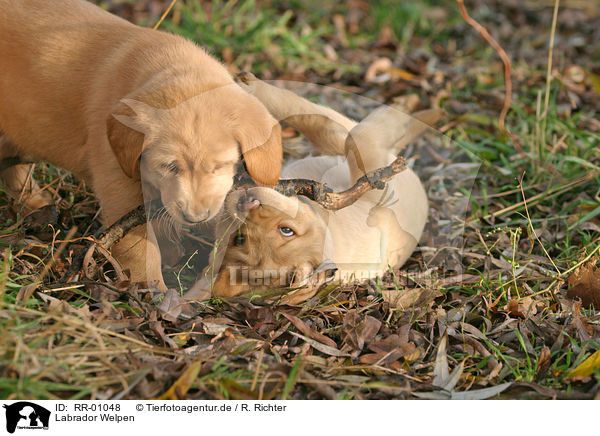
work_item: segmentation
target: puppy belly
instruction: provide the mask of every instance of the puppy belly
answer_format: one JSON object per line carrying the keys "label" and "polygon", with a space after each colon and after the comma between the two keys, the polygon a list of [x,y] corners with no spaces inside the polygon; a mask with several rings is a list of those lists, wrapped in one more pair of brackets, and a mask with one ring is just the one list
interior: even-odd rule
{"label": "puppy belly", "polygon": [[330,257],[337,267],[336,278],[344,282],[359,280],[372,279],[382,275],[391,269],[401,267],[411,255],[417,244],[416,239],[397,224],[386,226],[375,226],[364,223],[352,232],[348,232],[343,235],[338,234],[335,244],[335,251]]}

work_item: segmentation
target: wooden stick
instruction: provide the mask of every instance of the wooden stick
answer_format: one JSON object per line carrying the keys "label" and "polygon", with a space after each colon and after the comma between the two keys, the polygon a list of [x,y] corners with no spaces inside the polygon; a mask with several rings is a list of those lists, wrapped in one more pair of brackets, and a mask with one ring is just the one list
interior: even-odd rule
{"label": "wooden stick", "polygon": [[[273,189],[278,192],[286,196],[293,196],[302,195],[318,203],[326,209],[331,210],[338,210],[351,205],[359,199],[365,193],[374,189],[381,190],[385,188],[385,183],[392,179],[396,175],[406,169],[407,165],[406,160],[401,156],[399,156],[388,166],[371,171],[359,178],[353,186],[346,190],[341,192],[335,192],[326,185],[313,180],[303,179],[282,179]],[[256,185],[249,175],[244,174],[236,177],[234,184],[234,189],[245,189],[256,186]]]}
{"label": "wooden stick", "polygon": [[[147,222],[147,218],[146,210],[156,210],[160,208],[161,204],[160,200],[154,200],[144,205],[141,205],[128,213],[113,224],[107,229],[87,248],[83,248],[75,255],[69,268],[59,282],[65,283],[82,269],[87,252],[92,246],[99,245],[106,250],[108,250],[117,243],[132,229]],[[89,267],[85,274],[89,277],[93,277],[98,271],[98,266],[94,265]]]}
{"label": "wooden stick", "polygon": [[168,14],[171,10],[175,4],[177,0],[172,0],[172,1],[166,10],[160,18],[153,28],[153,30],[157,30]]}

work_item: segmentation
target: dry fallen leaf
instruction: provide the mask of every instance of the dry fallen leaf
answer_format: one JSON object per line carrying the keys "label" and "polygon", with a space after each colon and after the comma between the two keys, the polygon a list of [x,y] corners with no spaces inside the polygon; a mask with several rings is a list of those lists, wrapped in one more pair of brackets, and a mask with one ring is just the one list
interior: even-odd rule
{"label": "dry fallen leaf", "polygon": [[388,71],[393,78],[399,80],[411,80],[417,77],[413,74],[405,70],[396,68],[390,68]]}
{"label": "dry fallen leaf", "polygon": [[439,342],[433,372],[434,378],[431,385],[441,388],[441,391],[427,392],[412,392],[416,397],[427,399],[454,399],[458,400],[477,399],[484,399],[493,397],[508,388],[512,383],[510,382],[487,388],[461,392],[453,391],[464,371],[464,361],[461,362],[449,373],[447,352],[448,344],[448,333],[447,329]]}
{"label": "dry fallen leaf", "polygon": [[600,370],[600,350],[598,350],[589,357],[574,369],[568,374],[568,378],[572,379],[577,378],[583,378],[592,375],[595,371]]}
{"label": "dry fallen leaf", "polygon": [[370,343],[368,348],[375,353],[363,354],[360,358],[360,362],[367,364],[375,364],[392,367],[392,369],[400,369],[400,362],[396,362],[402,357],[406,363],[412,363],[420,357],[420,350],[416,347],[414,343],[405,341],[398,335],[392,334],[383,340]]}
{"label": "dry fallen leaf", "polygon": [[178,349],[179,345],[165,333],[164,327],[161,322],[157,320],[157,315],[154,311],[150,316],[148,324],[150,328],[156,335],[159,338],[167,345],[174,349]]}
{"label": "dry fallen leaf", "polygon": [[434,386],[443,387],[447,382],[449,378],[449,370],[448,365],[447,354],[448,334],[446,329],[439,343],[434,366],[433,371],[433,375],[434,377],[432,383]]}
{"label": "dry fallen leaf", "polygon": [[486,388],[462,392],[449,391],[425,392],[413,392],[412,394],[420,398],[441,400],[445,399],[458,400],[481,400],[493,397],[499,394],[512,385],[512,382],[508,382],[499,385]]}
{"label": "dry fallen leaf", "polygon": [[545,346],[541,350],[538,363],[538,367],[536,371],[536,379],[541,380],[545,375],[551,363],[551,351],[549,347]]}
{"label": "dry fallen leaf", "polygon": [[337,344],[331,339],[323,334],[319,333],[312,329],[305,323],[294,315],[288,314],[284,312],[281,312],[282,315],[294,324],[295,327],[303,334],[311,338],[328,346],[333,348],[337,348]]}
{"label": "dry fallen leaf", "polygon": [[79,308],[73,306],[64,301],[43,293],[39,291],[38,295],[42,300],[48,304],[47,312],[62,313],[77,316],[84,320],[88,320],[92,319],[88,305],[84,305]]}
{"label": "dry fallen leaf", "polygon": [[403,95],[393,97],[392,100],[395,107],[402,111],[407,113],[411,113],[415,111],[419,103],[420,98],[418,94],[409,94]]}
{"label": "dry fallen leaf", "polygon": [[582,306],[589,308],[593,306],[595,308],[600,308],[600,269],[594,267],[595,261],[592,261],[582,266],[573,272],[568,278],[569,289],[567,292],[567,296],[572,299],[580,299],[582,303]]}
{"label": "dry fallen leaf", "polygon": [[157,307],[163,319],[171,322],[175,322],[178,318],[181,313],[184,306],[187,302],[181,298],[178,294],[176,290],[172,289],[168,289],[165,293],[163,298],[161,302]]}
{"label": "dry fallen leaf", "polygon": [[525,315],[520,310],[518,301],[515,299],[511,299],[508,303],[504,308],[505,311],[509,314],[514,317],[525,318]]}
{"label": "dry fallen leaf", "polygon": [[524,318],[532,316],[537,313],[537,308],[535,300],[532,297],[528,296],[522,298],[509,300],[507,305],[505,305],[502,309],[512,317]]}
{"label": "dry fallen leaf", "polygon": [[378,332],[381,326],[381,322],[375,318],[368,315],[361,319],[360,315],[354,310],[348,312],[343,321],[343,331],[346,333],[345,342],[357,350],[362,350],[366,342],[370,342]]}
{"label": "dry fallen leaf", "polygon": [[375,44],[375,47],[384,47],[389,46],[395,48],[397,41],[394,32],[390,26],[386,25],[380,29],[379,33],[378,38]]}
{"label": "dry fallen leaf", "polygon": [[275,315],[273,308],[274,307],[266,306],[247,309],[245,313],[245,317],[249,325],[260,335],[267,335],[276,328]]}
{"label": "dry fallen leaf", "polygon": [[428,288],[412,288],[414,289],[396,290],[382,290],[382,296],[384,301],[388,302],[390,306],[404,310],[416,307],[424,307],[435,298],[442,294],[437,290]]}
{"label": "dry fallen leaf", "polygon": [[345,357],[350,355],[340,351],[337,348],[331,347],[322,343],[299,334],[295,332],[288,332],[291,334],[303,340],[315,349],[325,354],[338,357]]}
{"label": "dry fallen leaf", "polygon": [[190,365],[170,388],[162,395],[157,400],[175,400],[184,399],[187,392],[197,377],[202,365],[202,361],[196,361]]}
{"label": "dry fallen leaf", "polygon": [[392,61],[388,58],[378,58],[370,65],[365,74],[364,79],[367,82],[373,82],[378,75],[385,72],[389,71],[392,66]]}

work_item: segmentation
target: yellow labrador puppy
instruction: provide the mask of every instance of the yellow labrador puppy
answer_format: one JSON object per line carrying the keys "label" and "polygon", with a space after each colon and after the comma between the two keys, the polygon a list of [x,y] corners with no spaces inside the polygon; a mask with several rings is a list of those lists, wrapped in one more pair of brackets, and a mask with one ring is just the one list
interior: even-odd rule
{"label": "yellow labrador puppy", "polygon": [[[313,274],[329,259],[337,269],[337,278],[343,281],[378,277],[389,269],[402,266],[414,250],[422,233],[428,213],[427,196],[417,175],[408,168],[388,182],[386,190],[368,192],[352,205],[337,211],[330,211],[304,197],[286,197],[269,188],[252,188],[245,192],[235,191],[226,200],[225,212],[235,219],[228,226],[221,224],[222,242],[214,254],[215,261],[209,266],[203,277],[186,296],[192,298],[203,296],[202,290],[211,289],[216,296],[233,296],[255,289],[290,287],[304,287],[285,296],[285,302],[298,302],[312,296],[317,289],[317,283],[311,284],[310,280],[321,280],[323,275]],[[284,166],[281,178],[305,178],[319,181],[339,192],[348,188],[367,172],[390,164],[398,151],[421,134],[440,117],[439,110],[428,110],[410,116],[390,107],[377,110],[359,124],[328,108],[314,104],[290,92],[273,87],[261,81],[250,80],[246,89],[260,99],[275,117],[293,126],[311,140],[318,152],[331,155],[308,157]]]}
{"label": "yellow labrador puppy", "polygon": [[[249,174],[260,184],[273,185],[278,181],[281,165],[280,126],[260,102],[237,85],[222,65],[193,43],[177,36],[136,26],[83,0],[0,0],[0,158],[17,156],[26,161],[43,160],[71,171],[90,185],[99,198],[105,224],[109,225],[130,210],[141,204],[144,190],[145,199],[161,198],[170,219],[177,225],[190,225],[208,220],[217,214],[230,187],[241,149]],[[116,258],[131,272],[132,281],[157,281],[160,287],[165,288],[160,267],[160,256],[152,231],[141,225],[125,237],[115,249]],[[47,200],[27,178],[28,166],[22,165],[0,171],[0,181],[13,196],[29,193],[28,206],[35,209]]]}

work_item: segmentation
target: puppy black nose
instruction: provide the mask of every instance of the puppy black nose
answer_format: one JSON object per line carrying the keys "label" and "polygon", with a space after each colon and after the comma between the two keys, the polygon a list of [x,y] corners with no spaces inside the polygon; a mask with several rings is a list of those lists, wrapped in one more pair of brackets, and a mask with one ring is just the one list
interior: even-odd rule
{"label": "puppy black nose", "polygon": [[247,193],[243,193],[240,197],[237,203],[237,207],[238,211],[242,212],[246,212],[258,208],[260,205],[260,201],[255,198],[251,195]]}

